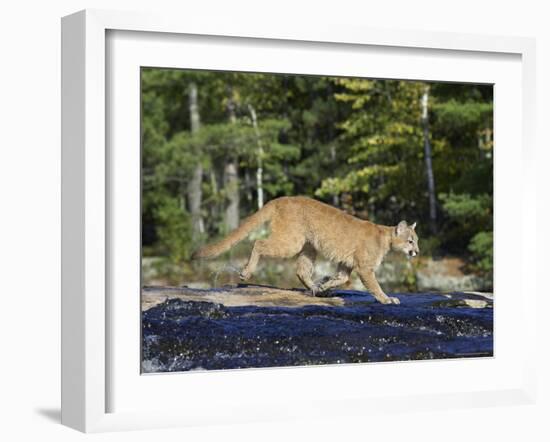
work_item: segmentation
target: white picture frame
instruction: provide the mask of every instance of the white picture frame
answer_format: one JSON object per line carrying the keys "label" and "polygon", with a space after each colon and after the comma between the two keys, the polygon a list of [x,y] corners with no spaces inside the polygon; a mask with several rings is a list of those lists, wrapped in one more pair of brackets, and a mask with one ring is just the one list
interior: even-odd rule
{"label": "white picture frame", "polygon": [[[63,18],[62,25],[62,376],[62,423],[84,432],[194,425],[225,422],[244,422],[302,417],[361,414],[388,410],[434,409],[534,402],[535,391],[534,311],[536,307],[535,269],[528,267],[526,257],[535,254],[535,230],[527,228],[527,221],[535,219],[536,195],[534,167],[535,47],[533,39],[406,31],[395,31],[315,25],[299,28],[257,25],[250,22],[246,27],[197,19],[183,24],[177,17],[155,16],[150,14],[87,10]],[[244,370],[239,373],[194,373],[193,384],[231,385],[234,391],[251,390],[229,406],[221,398],[218,408],[210,401],[208,414],[201,406],[190,408],[174,406],[129,409],[113,407],[109,399],[114,387],[111,374],[114,357],[110,341],[117,316],[113,313],[108,291],[110,286],[109,248],[117,229],[108,229],[109,219],[117,200],[110,192],[111,168],[106,123],[109,118],[108,98],[110,77],[106,75],[110,55],[107,35],[114,32],[125,33],[137,31],[152,37],[212,36],[220,40],[235,38],[298,47],[336,45],[338,49],[369,47],[382,51],[400,47],[400,51],[428,50],[435,58],[449,54],[469,54],[480,60],[495,54],[514,57],[520,70],[521,126],[517,145],[511,158],[521,159],[523,187],[517,192],[522,204],[521,219],[517,220],[522,235],[514,254],[521,257],[521,281],[515,281],[521,294],[518,303],[522,312],[515,320],[521,327],[522,351],[518,353],[514,374],[509,381],[495,382],[485,389],[478,385],[451,392],[437,385],[423,395],[416,392],[377,394],[376,399],[360,390],[352,396],[333,388],[330,393],[304,397],[294,405],[281,406],[283,398],[275,398],[270,404],[257,402],[253,390],[273,381],[273,371],[288,382],[300,383],[305,389],[295,399],[313,392],[316,385],[307,385],[309,380],[320,376],[333,380],[346,369],[346,376],[360,376],[369,364],[360,364],[356,367],[328,367],[309,369]],[[409,376],[422,371],[435,370],[429,363],[395,365],[383,370],[401,371]],[[161,375],[145,387],[154,392],[175,385],[176,376]],[[199,402],[201,389],[185,391]],[[506,264],[506,257],[499,258],[499,247],[497,242],[495,262]],[[461,371],[465,367],[446,361],[450,370]],[[380,372],[380,365],[373,364],[370,373]],[[471,370],[493,368],[469,365]],[[500,323],[505,337],[506,321]],[[502,167],[497,158],[495,168]]]}

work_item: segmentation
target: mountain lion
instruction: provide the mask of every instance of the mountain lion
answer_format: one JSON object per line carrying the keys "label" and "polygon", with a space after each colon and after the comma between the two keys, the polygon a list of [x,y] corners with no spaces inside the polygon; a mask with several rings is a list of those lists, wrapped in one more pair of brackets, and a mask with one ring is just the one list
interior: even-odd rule
{"label": "mountain lion", "polygon": [[[348,281],[353,270],[357,272],[362,282],[378,301],[385,304],[399,304],[398,298],[386,296],[375,278],[375,271],[390,250],[401,252],[413,257],[419,253],[418,238],[415,231],[416,223],[409,225],[403,220],[396,226],[384,226],[356,218],[340,210],[315,200],[304,197],[282,197],[271,201],[258,211],[243,221],[241,225],[220,242],[203,247],[193,254],[193,258],[209,258],[217,256],[226,251],[242,240],[253,230],[269,221],[271,233],[268,238],[255,241],[249,260],[240,274],[241,280],[248,280],[254,272],[261,256],[284,258],[291,258],[298,254],[297,265],[297,276],[313,295],[344,284]],[[312,279],[314,271],[314,261],[318,253],[337,264],[337,274],[317,285]]]}

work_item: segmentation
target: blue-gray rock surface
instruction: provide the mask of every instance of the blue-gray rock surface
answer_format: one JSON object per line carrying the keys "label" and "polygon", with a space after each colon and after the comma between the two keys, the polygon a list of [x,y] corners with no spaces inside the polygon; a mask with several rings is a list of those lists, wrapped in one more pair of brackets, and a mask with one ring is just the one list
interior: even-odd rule
{"label": "blue-gray rock surface", "polygon": [[165,288],[145,287],[142,293],[142,369],[143,373],[184,371],[202,369],[210,370],[258,367],[272,367],[472,357],[488,357],[493,355],[493,301],[491,295],[478,293],[392,293],[401,300],[399,305],[381,305],[367,291],[337,290],[324,297],[312,297],[302,290],[288,290],[257,286],[236,286],[217,289]]}

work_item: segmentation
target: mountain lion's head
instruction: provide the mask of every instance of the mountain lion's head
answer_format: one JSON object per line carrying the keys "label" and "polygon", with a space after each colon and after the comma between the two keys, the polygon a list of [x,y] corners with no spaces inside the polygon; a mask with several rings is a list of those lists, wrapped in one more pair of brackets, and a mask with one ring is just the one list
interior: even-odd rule
{"label": "mountain lion's head", "polygon": [[392,249],[398,252],[402,252],[409,257],[413,257],[419,254],[418,237],[415,231],[416,222],[409,226],[406,221],[401,221],[395,228],[392,240]]}

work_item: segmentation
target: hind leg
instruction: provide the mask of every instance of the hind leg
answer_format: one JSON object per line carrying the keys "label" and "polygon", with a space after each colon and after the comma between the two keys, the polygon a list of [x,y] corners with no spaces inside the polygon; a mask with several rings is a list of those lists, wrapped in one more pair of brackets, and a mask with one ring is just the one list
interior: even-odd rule
{"label": "hind leg", "polygon": [[314,297],[317,292],[317,288],[312,278],[314,271],[314,263],[316,256],[316,251],[310,244],[306,244],[300,253],[297,260],[297,270],[296,274],[304,286],[312,291]]}
{"label": "hind leg", "polygon": [[338,264],[338,270],[337,274],[333,277],[325,281],[319,285],[318,290],[320,292],[324,292],[332,288],[340,286],[344,284],[349,281],[350,276],[352,269],[342,264]]}
{"label": "hind leg", "polygon": [[264,242],[264,240],[257,240],[254,244],[251,254],[247,263],[240,273],[239,277],[243,281],[250,279],[256,268],[261,254],[260,250],[261,250],[263,245],[259,244]]}
{"label": "hind leg", "polygon": [[249,279],[256,269],[260,257],[263,256],[278,258],[291,258],[300,252],[305,242],[305,238],[297,236],[292,237],[277,235],[272,232],[271,236],[264,240],[257,240],[255,243],[248,262],[241,272],[240,275],[241,280],[245,281]]}

